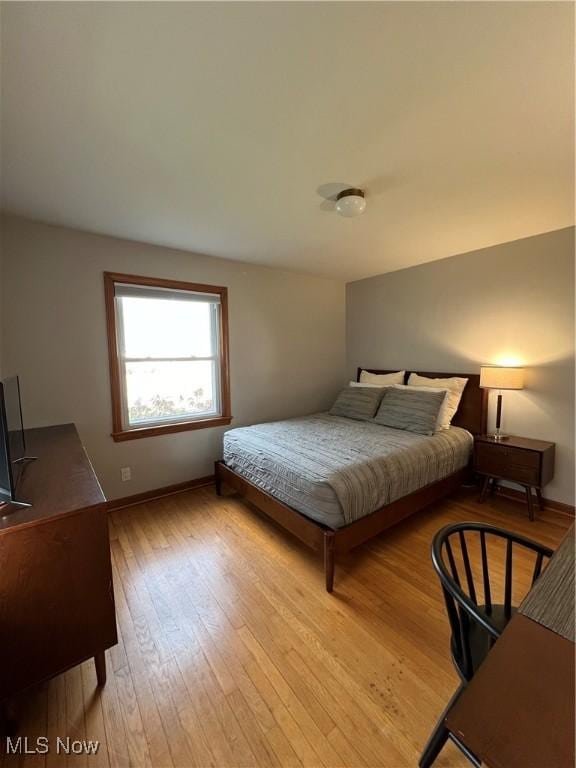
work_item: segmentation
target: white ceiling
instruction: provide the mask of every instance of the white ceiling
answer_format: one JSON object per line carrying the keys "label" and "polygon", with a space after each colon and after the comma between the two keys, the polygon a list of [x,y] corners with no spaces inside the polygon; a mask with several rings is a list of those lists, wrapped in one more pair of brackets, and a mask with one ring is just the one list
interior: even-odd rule
{"label": "white ceiling", "polygon": [[[573,224],[574,139],[573,4],[553,2],[243,3],[22,3],[2,5],[2,188],[4,209],[53,223],[215,255],[353,280]],[[368,211],[357,219],[341,219],[322,197],[346,185],[366,187]]]}

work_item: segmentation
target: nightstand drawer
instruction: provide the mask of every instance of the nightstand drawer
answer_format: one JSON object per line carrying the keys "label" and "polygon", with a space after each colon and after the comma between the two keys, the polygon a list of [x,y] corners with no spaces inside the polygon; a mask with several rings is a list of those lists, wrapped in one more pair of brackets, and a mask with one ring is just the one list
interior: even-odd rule
{"label": "nightstand drawer", "polygon": [[[490,446],[479,446],[476,454],[475,469],[480,473],[492,476],[499,477],[524,484],[539,485],[540,481],[539,456],[523,451],[512,450],[507,453],[501,448],[494,449]],[[485,448],[489,450],[481,450]]]}
{"label": "nightstand drawer", "polygon": [[524,484],[528,484],[536,486],[540,484],[539,469],[517,465],[494,459],[493,457],[487,457],[482,459],[477,459],[475,468],[477,472],[495,477],[499,477]]}
{"label": "nightstand drawer", "polygon": [[504,478],[508,480],[531,485],[538,486],[540,482],[539,470],[517,465],[510,465],[506,465],[501,471]]}
{"label": "nightstand drawer", "polygon": [[494,462],[500,465],[510,465],[519,466],[539,470],[540,462],[540,456],[538,452],[511,447],[508,447],[504,444],[500,445],[496,444],[477,444],[476,449],[476,458],[477,464],[485,461]]}

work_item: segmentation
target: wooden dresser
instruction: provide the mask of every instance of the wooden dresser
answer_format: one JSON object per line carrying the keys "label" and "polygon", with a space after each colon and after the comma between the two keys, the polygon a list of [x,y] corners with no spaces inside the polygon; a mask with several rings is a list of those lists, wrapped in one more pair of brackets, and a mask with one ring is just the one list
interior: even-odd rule
{"label": "wooden dresser", "polygon": [[15,509],[9,505],[0,508],[0,644],[2,656],[0,667],[0,701],[94,656],[99,685],[104,684],[106,677],[105,650],[117,643],[117,637],[106,506],[106,500],[74,424],[26,430],[27,454],[39,457],[36,461],[27,463],[20,479],[18,494],[21,499],[32,503],[32,507]]}

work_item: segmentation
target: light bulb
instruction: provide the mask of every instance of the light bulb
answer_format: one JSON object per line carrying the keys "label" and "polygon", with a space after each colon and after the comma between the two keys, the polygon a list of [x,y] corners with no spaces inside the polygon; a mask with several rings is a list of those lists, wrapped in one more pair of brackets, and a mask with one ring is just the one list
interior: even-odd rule
{"label": "light bulb", "polygon": [[335,206],[337,212],[344,217],[355,217],[363,213],[366,208],[366,202],[363,190],[350,188],[344,190],[338,194]]}

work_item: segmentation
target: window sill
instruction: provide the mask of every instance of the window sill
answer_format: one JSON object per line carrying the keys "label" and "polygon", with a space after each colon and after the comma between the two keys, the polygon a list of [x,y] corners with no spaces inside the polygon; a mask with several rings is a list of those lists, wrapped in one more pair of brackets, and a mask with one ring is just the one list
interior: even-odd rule
{"label": "window sill", "polygon": [[232,416],[217,416],[211,418],[166,424],[112,432],[112,437],[115,442],[119,442],[136,439],[174,433],[229,425],[232,420]]}

